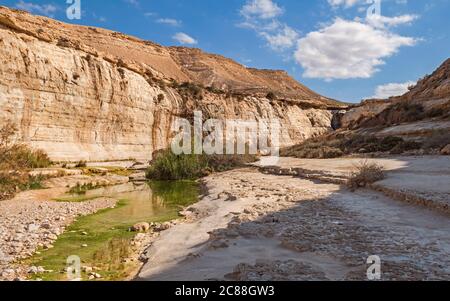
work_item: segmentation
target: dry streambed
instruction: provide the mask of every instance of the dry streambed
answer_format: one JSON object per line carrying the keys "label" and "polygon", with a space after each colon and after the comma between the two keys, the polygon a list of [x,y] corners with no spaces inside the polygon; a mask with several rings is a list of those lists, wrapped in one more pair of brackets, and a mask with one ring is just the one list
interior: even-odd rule
{"label": "dry streambed", "polygon": [[148,261],[139,274],[139,280],[209,280],[213,279],[242,280],[367,280],[367,258],[372,255],[380,256],[382,263],[382,280],[444,280],[450,278],[450,225],[448,216],[405,203],[395,201],[377,192],[362,190],[352,193],[340,185],[286,176],[263,174],[255,169],[244,169],[213,175],[205,179],[209,192],[202,200],[187,210],[185,214],[190,222],[176,226],[163,233],[146,252]]}

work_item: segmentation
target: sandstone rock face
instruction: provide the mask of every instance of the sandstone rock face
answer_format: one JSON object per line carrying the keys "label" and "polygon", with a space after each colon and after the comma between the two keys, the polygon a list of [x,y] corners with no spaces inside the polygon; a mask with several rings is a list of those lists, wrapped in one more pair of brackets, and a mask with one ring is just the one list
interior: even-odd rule
{"label": "sandstone rock face", "polygon": [[[392,97],[387,100],[368,100],[361,103],[361,105],[355,107],[348,111],[341,119],[343,127],[348,128],[357,127],[362,120],[374,117],[386,110],[390,106],[396,104],[419,105],[423,107],[424,112],[441,111],[443,116],[448,115],[450,107],[450,59],[447,59],[439,68],[430,75],[426,76],[422,79],[404,95],[396,97]],[[402,114],[400,111],[398,114]]]}
{"label": "sandstone rock face", "polygon": [[372,117],[380,113],[387,108],[391,104],[387,101],[373,100],[364,102],[360,105],[350,110],[345,114],[341,118],[341,126],[345,128],[349,128],[356,122],[364,118]]}
{"label": "sandstone rock face", "polygon": [[[150,159],[153,151],[168,147],[172,136],[171,127],[176,116],[191,116],[194,110],[201,110],[206,118],[255,120],[264,119],[281,121],[281,145],[290,145],[331,130],[332,112],[326,108],[340,104],[321,96],[300,85],[280,88],[280,95],[289,90],[304,91],[300,98],[287,100],[270,100],[261,94],[212,93],[204,90],[201,97],[187,97],[174,87],[167,84],[173,81],[204,81],[208,78],[199,73],[195,76],[177,63],[182,59],[172,57],[174,50],[109,31],[69,25],[0,7],[0,125],[7,120],[13,120],[19,129],[17,139],[34,147],[44,149],[54,161],[101,160]],[[226,73],[214,68],[213,73],[221,75],[213,84],[248,88],[247,81],[255,78],[259,71],[247,69],[253,77],[240,78],[239,85],[234,79],[226,80]],[[269,73],[261,71],[266,77],[259,76],[258,81],[271,85]],[[216,57],[208,54],[209,59]],[[238,67],[245,68],[233,62]]]}

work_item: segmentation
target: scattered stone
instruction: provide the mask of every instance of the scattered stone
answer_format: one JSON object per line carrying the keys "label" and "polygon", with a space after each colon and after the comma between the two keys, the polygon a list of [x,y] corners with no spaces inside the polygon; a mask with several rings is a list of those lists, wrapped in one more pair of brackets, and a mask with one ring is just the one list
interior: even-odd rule
{"label": "scattered stone", "polygon": [[87,244],[83,244],[82,243],[81,247],[85,248],[89,246]]}
{"label": "scattered stone", "polygon": [[49,235],[48,233],[47,238],[53,240],[57,240],[58,236],[52,233],[50,234]]}
{"label": "scattered stone", "polygon": [[82,271],[86,273],[90,273],[93,272],[93,268],[88,266],[83,266],[82,269]]}
{"label": "scattered stone", "polygon": [[141,233],[137,234],[134,238],[134,240],[139,241],[144,240],[146,236],[145,234]]}
{"label": "scattered stone", "polygon": [[156,224],[153,226],[153,230],[156,232],[161,232],[169,229],[170,227],[171,229],[171,224],[170,222],[166,222],[161,224]]}
{"label": "scattered stone", "polygon": [[450,144],[449,144],[443,148],[440,153],[442,154],[440,155],[450,155]]}
{"label": "scattered stone", "polygon": [[45,272],[45,269],[43,267],[39,266],[40,267],[32,266],[31,266],[28,271],[29,274],[40,274]]}
{"label": "scattered stone", "polygon": [[131,230],[134,232],[148,232],[150,229],[150,224],[145,222],[140,222],[142,223],[138,223],[133,226],[132,226]]}
{"label": "scattered stone", "polygon": [[210,245],[210,248],[215,249],[227,248],[229,247],[229,243],[228,245],[227,241],[223,240],[215,240],[217,241],[213,241]]}
{"label": "scattered stone", "polygon": [[49,223],[43,223],[42,225],[41,223],[41,228],[46,229],[50,229],[51,228],[51,224]]}
{"label": "scattered stone", "polygon": [[39,230],[39,226],[35,224],[30,224],[27,226],[27,230],[30,232],[37,232],[35,231]]}
{"label": "scattered stone", "polygon": [[98,273],[94,272],[91,272],[89,275],[89,277],[93,277],[92,279],[90,278],[91,280],[94,279],[99,279],[103,277]]}

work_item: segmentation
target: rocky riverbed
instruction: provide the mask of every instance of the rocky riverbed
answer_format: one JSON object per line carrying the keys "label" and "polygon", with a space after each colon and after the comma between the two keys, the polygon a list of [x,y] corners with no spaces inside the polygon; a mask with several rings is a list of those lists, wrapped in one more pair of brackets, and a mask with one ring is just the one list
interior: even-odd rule
{"label": "rocky riverbed", "polygon": [[368,190],[349,191],[342,185],[283,175],[263,174],[257,169],[249,168],[217,174],[205,178],[205,183],[209,191],[200,202],[190,207],[184,214],[188,218],[186,223],[177,225],[163,233],[154,241],[145,254],[148,260],[139,274],[138,279],[149,280],[367,280],[368,261],[369,256],[378,256],[381,261],[382,280],[445,280],[450,278],[450,225],[447,212],[435,212],[422,207],[395,200],[376,191]]}
{"label": "rocky riverbed", "polygon": [[91,201],[76,203],[59,202],[49,201],[36,201],[30,200],[21,202],[13,201],[8,201],[0,202],[0,279],[4,280],[25,279],[28,273],[38,272],[29,267],[20,264],[16,264],[17,261],[32,256],[38,248],[42,252],[52,248],[59,235],[63,233],[66,227],[72,223],[77,217],[92,214],[102,209],[115,207],[117,200],[108,198],[100,198]]}
{"label": "rocky riverbed", "polygon": [[78,184],[93,183],[104,185],[110,185],[128,182],[128,178],[114,175],[94,176],[87,176],[76,173],[74,175],[50,179],[44,182],[45,189],[22,192],[12,199],[0,202],[0,280],[18,280],[25,279],[31,273],[41,272],[43,269],[39,267],[30,267],[20,263],[20,260],[27,258],[38,252],[45,252],[53,247],[53,244],[71,223],[78,217],[92,214],[102,209],[115,207],[117,200],[110,198],[98,198],[83,202],[60,202],[51,200]]}

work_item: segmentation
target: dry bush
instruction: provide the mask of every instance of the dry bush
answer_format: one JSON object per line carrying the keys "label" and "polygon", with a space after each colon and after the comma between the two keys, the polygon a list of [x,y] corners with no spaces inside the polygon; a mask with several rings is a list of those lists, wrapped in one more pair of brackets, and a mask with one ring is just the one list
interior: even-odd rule
{"label": "dry bush", "polygon": [[438,130],[433,132],[430,136],[426,138],[423,145],[424,149],[441,149],[450,144],[450,132],[447,130]]}
{"label": "dry bush", "polygon": [[413,141],[407,141],[400,137],[390,136],[381,138],[371,135],[349,134],[333,134],[309,139],[298,145],[286,148],[281,150],[281,155],[285,156],[311,159],[315,158],[319,159],[336,158],[352,154],[363,154],[379,152],[389,152],[393,154],[400,154],[406,151],[413,150],[421,148],[421,144]]}
{"label": "dry bush", "polygon": [[40,150],[31,150],[28,146],[14,143],[13,138],[17,131],[17,129],[12,121],[7,121],[0,129],[0,200],[12,197],[16,192],[21,190],[38,189],[42,187],[41,183],[43,179],[41,176],[35,177],[29,176],[28,171],[29,169],[47,167],[51,164],[51,162],[46,153]]}
{"label": "dry bush", "polygon": [[378,164],[374,163],[371,163],[367,161],[361,161],[356,167],[357,171],[353,172],[349,180],[348,179],[348,184],[349,188],[353,190],[356,189],[365,187],[370,184],[374,183],[381,180],[385,178],[384,168]]}
{"label": "dry bush", "polygon": [[80,161],[76,163],[75,168],[83,168],[87,167],[87,162],[83,160]]}

